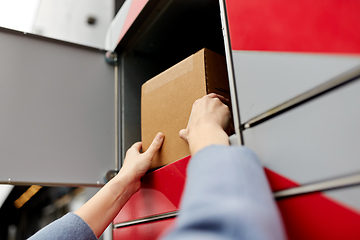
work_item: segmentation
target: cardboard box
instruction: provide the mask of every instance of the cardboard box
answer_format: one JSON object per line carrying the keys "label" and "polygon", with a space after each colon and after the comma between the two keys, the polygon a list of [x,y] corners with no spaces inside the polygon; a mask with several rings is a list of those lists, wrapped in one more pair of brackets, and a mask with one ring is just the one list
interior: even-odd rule
{"label": "cardboard box", "polygon": [[217,93],[229,99],[230,99],[226,62],[224,57],[207,49],[203,49],[144,83],[142,87],[141,112],[141,125],[143,150],[147,150],[156,134],[160,132],[164,133],[165,137],[163,145],[159,152],[154,158],[150,169],[158,168],[182,158],[190,154],[187,142],[181,139],[178,134],[181,129],[186,128],[194,101],[209,93]]}

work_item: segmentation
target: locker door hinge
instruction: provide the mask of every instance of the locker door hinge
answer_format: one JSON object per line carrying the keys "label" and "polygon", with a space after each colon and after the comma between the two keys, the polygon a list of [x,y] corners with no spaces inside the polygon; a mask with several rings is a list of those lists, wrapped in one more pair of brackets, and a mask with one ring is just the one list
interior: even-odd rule
{"label": "locker door hinge", "polygon": [[116,52],[106,52],[105,55],[105,61],[109,64],[113,65],[117,65],[118,63],[118,57]]}

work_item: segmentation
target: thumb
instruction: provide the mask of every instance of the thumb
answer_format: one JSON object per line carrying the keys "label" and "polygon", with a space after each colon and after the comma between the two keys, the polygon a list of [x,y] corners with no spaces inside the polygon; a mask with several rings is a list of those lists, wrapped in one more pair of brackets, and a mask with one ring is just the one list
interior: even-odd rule
{"label": "thumb", "polygon": [[188,142],[187,135],[188,137],[188,133],[187,129],[183,129],[179,131],[179,134],[180,138],[181,138],[187,142]]}
{"label": "thumb", "polygon": [[145,154],[152,159],[154,156],[158,151],[162,145],[164,137],[164,134],[159,132],[155,137],[153,141],[148,149],[144,154]]}
{"label": "thumb", "polygon": [[128,151],[136,151],[134,152],[139,153],[142,147],[142,143],[141,142],[137,142],[133,144]]}

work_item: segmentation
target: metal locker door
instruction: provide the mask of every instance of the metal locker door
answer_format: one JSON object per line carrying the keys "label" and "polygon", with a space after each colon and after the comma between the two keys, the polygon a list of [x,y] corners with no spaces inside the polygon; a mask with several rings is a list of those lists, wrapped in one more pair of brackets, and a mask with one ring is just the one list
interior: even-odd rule
{"label": "metal locker door", "polygon": [[114,169],[115,161],[114,84],[114,67],[106,63],[104,57],[105,52],[100,50],[41,37],[1,28],[0,35],[0,183],[17,184],[24,184],[94,186],[102,186],[106,172]]}
{"label": "metal locker door", "polygon": [[[356,110],[360,100],[357,90],[360,78],[360,17],[356,11],[360,6],[358,1],[338,1],[334,0],[289,2],[281,0],[264,1],[236,0],[220,0],[227,57],[230,63],[228,67],[233,83],[239,111],[239,128],[243,135],[243,144],[253,149],[260,157],[268,174],[272,187],[276,181],[281,187],[276,189],[275,198],[286,198],[277,202],[281,205],[282,200],[291,204],[280,208],[286,221],[291,221],[288,230],[290,239],[317,239],[309,230],[312,226],[288,212],[300,210],[300,205],[292,204],[312,192],[318,192],[321,198],[329,199],[338,209],[328,216],[327,220],[340,228],[328,228],[334,237],[343,232],[348,232],[352,237],[359,236],[360,232],[349,227],[359,222],[360,218],[358,205],[354,205],[346,194],[333,194],[325,190],[337,188],[346,189],[350,186],[360,184],[359,165],[356,160],[360,155],[357,147],[360,117]],[[340,214],[349,210],[355,217],[350,224],[338,224],[346,214]],[[297,230],[305,229],[302,236],[295,234]],[[350,196],[360,198],[360,191]],[[293,184],[283,184],[289,181]]]}

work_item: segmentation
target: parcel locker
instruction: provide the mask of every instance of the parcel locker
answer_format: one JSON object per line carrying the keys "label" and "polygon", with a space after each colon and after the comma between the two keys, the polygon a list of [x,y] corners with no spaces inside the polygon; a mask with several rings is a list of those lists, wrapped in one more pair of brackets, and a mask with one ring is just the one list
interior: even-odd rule
{"label": "parcel locker", "polygon": [[[359,6],[356,1],[344,3],[332,1],[292,3],[281,1],[235,1],[219,1],[218,11],[220,12],[223,43],[213,42],[224,47],[224,52],[227,58],[235,124],[237,135],[232,137],[233,142],[239,142],[253,149],[259,156],[262,161],[284,219],[290,239],[296,239],[298,229],[304,229],[301,238],[316,238],[326,233],[321,231],[321,226],[310,226],[303,218],[312,218],[311,210],[305,211],[303,216],[292,215],[290,212],[300,210],[301,206],[293,203],[313,192],[325,198],[334,209],[334,214],[330,214],[332,226],[339,226],[330,231],[334,237],[342,231],[348,231],[350,239],[358,237],[360,232],[351,227],[359,222],[358,205],[351,199],[359,197],[360,193],[353,189],[350,194],[331,194],[342,189],[347,189],[359,184],[358,153],[357,146],[357,104],[360,100],[357,93],[360,59],[358,26],[355,19],[359,20],[355,10]],[[120,38],[118,48],[127,49],[123,46],[133,35],[133,40],[146,46],[147,40],[161,52],[161,48],[156,43],[156,34],[165,38],[157,28],[171,36],[171,27],[166,28],[163,22],[171,22],[175,30],[179,25],[179,20],[170,14],[177,1],[162,7],[160,0],[159,5],[162,10],[158,21],[147,28],[141,28],[138,34],[129,34],[128,38]],[[116,218],[115,227],[117,234],[136,226],[139,219],[140,223],[165,220],[174,215],[174,207],[167,210],[149,213],[135,216],[128,208]],[[141,19],[151,18],[150,0],[134,22],[134,26],[141,26]],[[350,213],[349,224],[340,224],[336,214],[344,220],[345,212]],[[191,37],[191,27],[182,19],[184,32]],[[174,163],[152,172],[161,176],[161,171],[172,168]],[[188,4],[189,11],[198,10],[195,6],[202,3],[191,4],[184,1],[182,5]],[[141,198],[135,197],[128,206],[134,206],[142,202]],[[177,49],[182,49],[181,41],[173,41]],[[208,5],[203,1],[202,11],[198,12],[199,17]],[[189,45],[189,49],[198,44],[194,38],[194,43]],[[178,14],[187,16],[179,7]],[[144,186],[148,186],[148,180],[144,178]],[[177,164],[188,161],[182,158]],[[320,235],[314,234],[317,228]],[[148,187],[141,190],[150,191]],[[181,193],[176,193],[180,199]],[[137,231],[142,231],[140,226]]]}
{"label": "parcel locker", "polygon": [[[358,144],[359,140],[359,94],[360,60],[359,2],[354,0],[345,2],[335,0],[291,2],[280,0],[263,1],[235,0],[205,0],[199,1],[177,0],[127,0],[117,14],[108,30],[105,50],[117,53],[117,65],[105,64],[104,52],[4,30],[0,32],[22,42],[32,42],[43,47],[15,47],[32,56],[38,54],[41,49],[49,49],[39,61],[40,71],[54,69],[58,79],[52,83],[46,81],[50,75],[44,75],[43,81],[28,78],[37,84],[25,88],[21,83],[31,72],[36,61],[25,60],[20,66],[30,66],[25,76],[18,76],[17,70],[8,71],[18,78],[18,84],[2,80],[7,92],[16,90],[18,98],[4,93],[1,106],[11,114],[0,120],[13,128],[0,126],[4,133],[25,133],[25,140],[14,134],[11,139],[0,138],[6,144],[19,140],[23,149],[33,149],[31,144],[44,143],[42,151],[29,150],[31,158],[21,163],[28,155],[10,147],[5,149],[8,169],[1,183],[22,183],[26,181],[49,184],[67,184],[101,186],[104,182],[103,178],[108,171],[119,169],[126,150],[135,142],[140,140],[140,108],[141,86],[144,82],[204,47],[226,56],[236,135],[231,137],[232,142],[250,147],[256,152],[262,162],[282,215],[289,239],[301,239],[338,238],[339,234],[346,233],[346,239],[358,239],[359,235],[360,207],[356,200],[359,196],[360,172]],[[113,240],[129,235],[134,239],[156,239],[173,224],[176,218],[186,176],[186,168],[189,158],[184,158],[145,175],[141,189],[120,212],[114,221]],[[72,174],[82,169],[82,174],[63,179],[63,159],[71,159],[69,167],[74,165]],[[42,167],[32,169],[38,158],[43,159],[39,166],[57,166],[59,176]],[[37,107],[37,102],[27,101],[35,95],[49,101]],[[53,125],[40,124],[42,119],[57,119]],[[34,170],[16,175],[15,171],[22,167]],[[53,48],[58,50],[54,62],[47,60],[54,57]],[[73,54],[74,61],[60,61]],[[55,159],[53,152],[63,153]],[[55,85],[62,81],[66,87]],[[13,159],[18,159],[16,165],[12,166]],[[29,120],[21,118],[25,113]],[[13,58],[11,66],[18,60]],[[44,114],[50,109],[51,115]],[[59,137],[51,141],[53,135]],[[72,142],[65,141],[70,137]]]}

